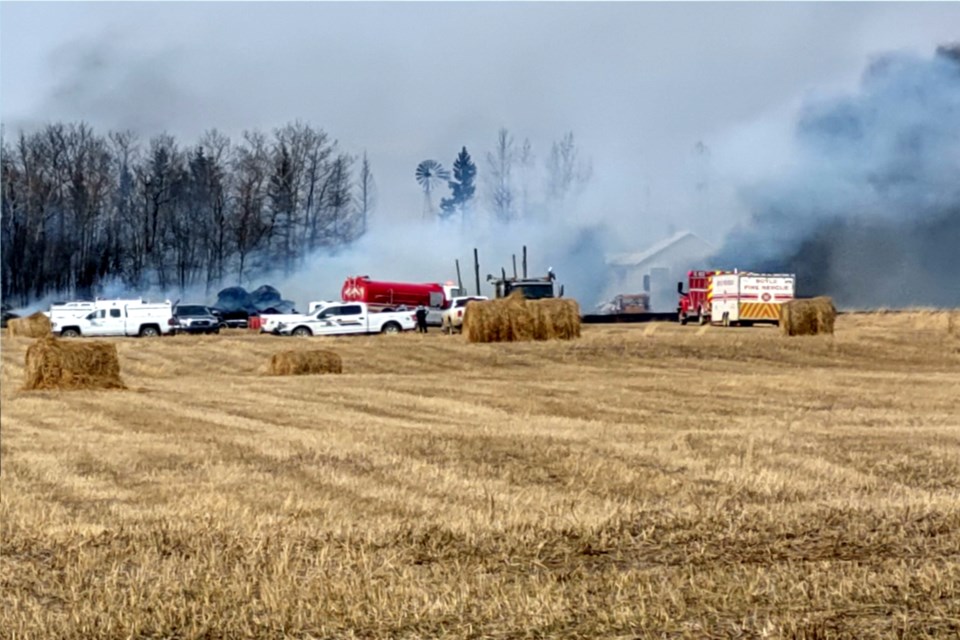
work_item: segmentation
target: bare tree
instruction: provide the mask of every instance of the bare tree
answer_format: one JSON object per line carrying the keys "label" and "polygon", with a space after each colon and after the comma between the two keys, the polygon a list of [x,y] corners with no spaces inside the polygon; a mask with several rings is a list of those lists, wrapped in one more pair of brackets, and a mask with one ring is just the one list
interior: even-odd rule
{"label": "bare tree", "polygon": [[113,179],[116,186],[112,200],[112,206],[106,222],[108,238],[107,242],[111,249],[111,261],[107,268],[107,272],[114,275],[119,275],[126,284],[133,285],[140,282],[144,263],[142,226],[138,223],[136,201],[135,167],[139,160],[139,149],[136,135],[131,131],[112,132],[108,135],[113,171]]}
{"label": "bare tree", "polygon": [[515,216],[515,201],[514,188],[511,173],[516,154],[514,148],[514,140],[506,128],[501,128],[498,133],[497,144],[494,151],[487,153],[488,172],[487,183],[488,196],[492,210],[499,221],[505,223],[511,221]]}
{"label": "bare tree", "polygon": [[529,138],[525,138],[518,155],[518,164],[520,172],[520,216],[524,218],[528,218],[530,214],[533,173],[535,164],[535,158]]}
{"label": "bare tree", "polygon": [[151,139],[149,152],[145,164],[138,168],[137,177],[143,202],[144,252],[147,261],[156,276],[156,283],[163,290],[167,289],[169,274],[168,256],[167,251],[176,240],[170,237],[170,230],[175,208],[180,204],[176,201],[185,182],[185,170],[183,166],[183,159],[172,136],[165,133]]}
{"label": "bare tree", "polygon": [[362,235],[366,233],[369,227],[369,221],[370,215],[374,208],[376,203],[376,187],[369,160],[365,151],[362,158],[359,176],[357,186],[357,196],[356,203],[360,226],[358,235]]}
{"label": "bare tree", "polygon": [[244,132],[243,142],[237,149],[234,160],[236,211],[231,227],[234,244],[238,259],[237,280],[241,283],[251,255],[272,234],[273,220],[265,212],[267,174],[269,170],[269,158],[264,134],[258,132]]}
{"label": "bare tree", "polygon": [[565,206],[571,198],[579,194],[583,187],[590,179],[592,172],[590,163],[581,159],[579,150],[575,145],[573,132],[568,132],[558,141],[554,143],[546,163],[547,175],[547,201],[554,206]]}
{"label": "bare tree", "polygon": [[324,215],[329,245],[336,246],[352,241],[357,235],[357,227],[354,218],[351,171],[354,158],[341,152],[333,162],[327,178],[327,184],[325,188],[326,197]]}
{"label": "bare tree", "polygon": [[222,284],[225,274],[225,265],[230,256],[229,233],[229,204],[230,174],[228,165],[231,151],[231,144],[228,137],[214,129],[205,133],[201,140],[200,149],[205,151],[205,160],[199,173],[192,176],[197,195],[201,197],[201,215],[200,220],[205,242],[206,282],[208,291],[213,283]]}

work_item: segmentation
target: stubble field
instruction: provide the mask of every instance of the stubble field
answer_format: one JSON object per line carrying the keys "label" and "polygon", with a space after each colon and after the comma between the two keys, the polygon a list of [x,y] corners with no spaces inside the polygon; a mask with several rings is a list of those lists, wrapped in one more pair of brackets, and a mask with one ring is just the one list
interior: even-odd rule
{"label": "stubble field", "polygon": [[[117,341],[127,391],[21,392],[26,338],[2,338],[2,442],[0,446],[0,638],[19,638],[772,637],[956,637],[960,632],[960,328],[946,313],[842,315],[835,337],[781,338],[774,328],[726,329],[662,325],[585,327],[582,339],[570,342],[471,345],[458,336],[412,335],[330,339],[287,339],[238,331],[219,336]],[[280,349],[330,347],[344,356],[344,375],[277,378],[261,375],[269,356]]]}

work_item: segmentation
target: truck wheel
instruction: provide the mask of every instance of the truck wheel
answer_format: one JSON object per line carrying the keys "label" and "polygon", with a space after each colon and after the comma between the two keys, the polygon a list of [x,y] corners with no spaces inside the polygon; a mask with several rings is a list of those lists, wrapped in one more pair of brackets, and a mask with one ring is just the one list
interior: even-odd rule
{"label": "truck wheel", "polygon": [[159,329],[152,325],[141,327],[139,334],[140,337],[159,337],[160,333]]}
{"label": "truck wheel", "polygon": [[687,316],[682,312],[681,311],[678,315],[678,320],[681,326],[682,325],[686,325],[687,323]]}
{"label": "truck wheel", "polygon": [[702,309],[701,309],[698,316],[698,324],[702,326],[703,325],[707,324],[708,320],[708,316],[704,313]]}
{"label": "truck wheel", "polygon": [[73,338],[80,337],[80,333],[77,329],[69,328],[63,330],[60,334],[62,338]]}
{"label": "truck wheel", "polygon": [[309,337],[313,335],[311,330],[307,327],[301,326],[293,330],[292,335],[299,337]]}
{"label": "truck wheel", "polygon": [[400,332],[401,328],[399,324],[395,322],[387,322],[382,328],[382,333],[387,334],[395,334]]}

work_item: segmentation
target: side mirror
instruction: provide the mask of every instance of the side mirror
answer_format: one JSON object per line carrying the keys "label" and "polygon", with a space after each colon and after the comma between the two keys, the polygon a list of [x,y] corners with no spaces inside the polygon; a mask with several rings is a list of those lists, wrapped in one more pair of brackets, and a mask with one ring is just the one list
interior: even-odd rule
{"label": "side mirror", "polygon": [[562,285],[560,287],[559,296],[561,299],[564,295],[564,285]]}
{"label": "side mirror", "polygon": [[681,281],[679,282],[678,283],[677,290],[679,295],[685,295],[683,289],[683,282]]}

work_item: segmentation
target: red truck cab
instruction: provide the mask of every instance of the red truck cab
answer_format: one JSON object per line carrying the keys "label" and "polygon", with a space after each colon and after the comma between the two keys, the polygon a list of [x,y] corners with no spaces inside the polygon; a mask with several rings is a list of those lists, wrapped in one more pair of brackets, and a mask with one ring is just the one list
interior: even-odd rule
{"label": "red truck cab", "polygon": [[684,282],[678,282],[679,301],[678,306],[678,321],[684,326],[690,319],[695,317],[700,325],[710,322],[711,304],[709,293],[710,280],[714,274],[720,272],[713,270],[692,270],[688,272],[687,285],[687,292],[684,291]]}

